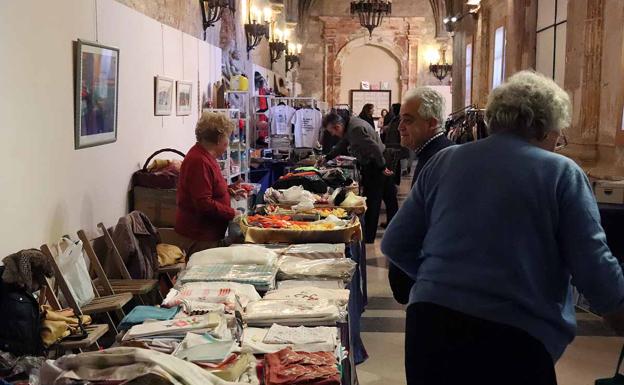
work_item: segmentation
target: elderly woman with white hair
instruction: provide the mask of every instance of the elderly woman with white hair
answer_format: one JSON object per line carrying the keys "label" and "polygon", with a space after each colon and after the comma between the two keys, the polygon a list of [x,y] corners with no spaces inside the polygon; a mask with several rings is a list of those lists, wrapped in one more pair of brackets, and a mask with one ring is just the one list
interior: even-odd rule
{"label": "elderly woman with white hair", "polygon": [[177,205],[175,230],[181,237],[188,256],[195,252],[221,245],[225,235],[228,224],[235,216],[236,212],[231,206],[229,190],[217,160],[229,149],[229,138],[235,126],[229,118],[223,114],[208,112],[204,112],[196,125],[195,133],[197,142],[189,151],[185,157],[181,167],[177,190]]}
{"label": "elderly woman with white hair", "polygon": [[488,139],[442,150],[428,162],[406,201],[387,230],[382,243],[382,252],[395,264],[416,281],[410,292],[406,321],[406,369],[408,384],[516,384],[521,385],[556,384],[554,365],[574,337],[576,325],[571,283],[575,285],[615,329],[621,332],[624,303],[624,277],[620,266],[609,250],[591,187],[585,174],[573,161],[554,152],[563,129],[570,124],[571,106],[568,95],[551,80],[541,75],[526,71],[513,76],[490,95],[485,118],[492,134]]}

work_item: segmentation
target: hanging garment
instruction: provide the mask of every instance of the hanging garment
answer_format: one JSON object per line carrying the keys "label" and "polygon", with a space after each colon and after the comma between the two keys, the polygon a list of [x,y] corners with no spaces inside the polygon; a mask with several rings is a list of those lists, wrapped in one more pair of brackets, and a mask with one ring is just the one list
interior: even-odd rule
{"label": "hanging garment", "polygon": [[[134,211],[129,214],[120,218],[113,231],[112,238],[130,274],[133,279],[151,279],[157,277],[159,264],[156,245],[160,242],[160,236],[158,230],[144,213],[138,211]],[[103,263],[106,273],[109,278],[119,278],[112,254],[114,250],[109,248],[105,261]]]}
{"label": "hanging garment", "polygon": [[291,135],[291,120],[296,111],[295,109],[287,105],[279,105],[272,107],[269,111],[269,117],[272,135]]}
{"label": "hanging garment", "polygon": [[311,148],[320,147],[319,141],[322,122],[322,115],[319,111],[309,108],[303,108],[297,111],[296,111],[293,117],[293,122],[295,126],[295,147],[304,147]]}

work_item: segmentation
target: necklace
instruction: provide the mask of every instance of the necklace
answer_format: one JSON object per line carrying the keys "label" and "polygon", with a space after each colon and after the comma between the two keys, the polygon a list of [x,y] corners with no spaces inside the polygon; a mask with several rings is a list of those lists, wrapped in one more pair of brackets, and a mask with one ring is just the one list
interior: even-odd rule
{"label": "necklace", "polygon": [[415,151],[416,156],[418,156],[431,142],[440,137],[444,135],[445,134],[443,131],[436,134],[428,140]]}

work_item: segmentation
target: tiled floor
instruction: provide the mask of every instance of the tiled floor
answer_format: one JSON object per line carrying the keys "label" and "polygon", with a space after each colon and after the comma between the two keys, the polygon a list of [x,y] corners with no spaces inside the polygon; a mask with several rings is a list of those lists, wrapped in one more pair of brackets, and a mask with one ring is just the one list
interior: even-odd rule
{"label": "tiled floor", "polygon": [[[404,308],[393,300],[387,277],[387,267],[385,259],[378,246],[384,231],[380,230],[376,244],[367,246],[367,264],[369,304],[362,318],[362,339],[370,357],[367,361],[357,367],[358,378],[361,385],[397,385],[406,384],[404,373],[404,327],[405,317]],[[620,350],[624,343],[624,339],[612,336],[611,332],[603,326],[600,320],[590,314],[578,314],[579,335],[568,348],[556,367],[558,381],[559,385],[593,385],[595,380],[613,375]],[[400,198],[405,197],[410,180],[404,179],[401,186]]]}

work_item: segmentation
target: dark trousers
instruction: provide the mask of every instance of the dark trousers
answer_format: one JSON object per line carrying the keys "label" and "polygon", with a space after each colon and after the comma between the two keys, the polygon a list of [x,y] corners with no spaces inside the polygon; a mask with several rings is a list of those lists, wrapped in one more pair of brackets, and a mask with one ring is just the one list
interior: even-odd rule
{"label": "dark trousers", "polygon": [[383,196],[385,176],[382,169],[372,166],[368,166],[361,169],[361,179],[363,190],[363,194],[366,198],[367,210],[365,214],[365,223],[364,234],[366,243],[374,243],[376,236],[382,199]]}
{"label": "dark trousers", "polygon": [[473,317],[444,307],[429,303],[417,303],[409,306],[407,310],[406,327],[405,358],[407,385],[447,385],[468,384],[491,385],[557,385],[553,360],[541,342],[522,330],[509,326]]}
{"label": "dark trousers", "polygon": [[387,176],[383,179],[385,179],[383,195],[383,200],[386,210],[386,215],[387,223],[388,225],[398,210],[398,195],[397,186],[395,183],[395,176]]}

